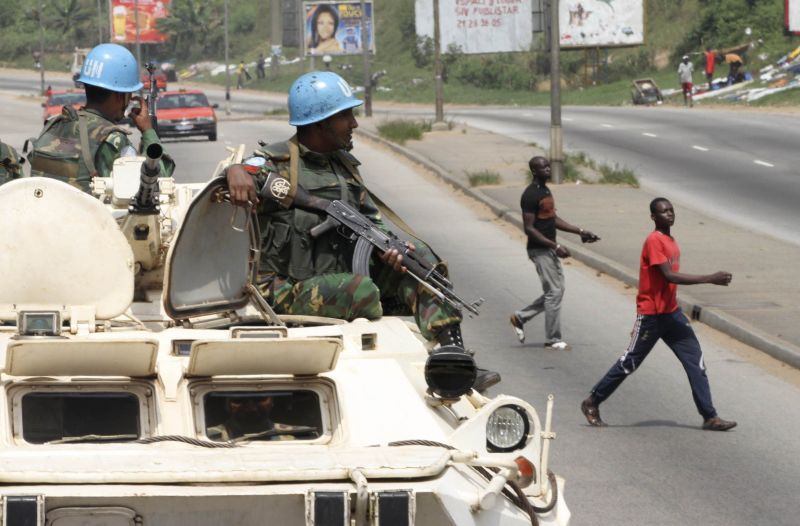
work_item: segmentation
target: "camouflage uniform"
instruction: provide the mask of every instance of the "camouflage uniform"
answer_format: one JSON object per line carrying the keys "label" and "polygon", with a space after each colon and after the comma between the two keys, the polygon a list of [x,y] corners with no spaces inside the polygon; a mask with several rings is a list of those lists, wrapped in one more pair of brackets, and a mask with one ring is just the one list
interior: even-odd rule
{"label": "camouflage uniform", "polygon": [[16,179],[22,176],[20,161],[20,157],[14,148],[4,143],[0,142],[0,184],[3,184],[11,180]]}
{"label": "camouflage uniform", "polygon": [[[413,278],[396,272],[378,261],[373,262],[375,279],[352,273],[353,243],[332,229],[316,238],[310,237],[309,230],[324,220],[320,215],[293,208],[274,211],[263,205],[259,212],[259,222],[262,234],[259,287],[277,313],[315,315],[351,320],[360,317],[375,319],[384,314],[413,315],[425,339],[432,339],[443,327],[459,323],[462,318],[457,310],[442,304]],[[360,163],[348,152],[341,150],[326,154],[314,152],[299,144],[297,183],[312,195],[330,200],[341,200],[356,208],[380,228],[386,230],[379,211],[361,180],[357,167]],[[290,179],[289,143],[284,142],[271,145],[256,152],[256,156],[245,161],[259,186],[269,171],[277,172]],[[417,254],[432,263],[440,262],[424,243],[415,241]]]}
{"label": "camouflage uniform", "polygon": [[[31,175],[51,177],[68,183],[86,192],[91,193],[90,184],[94,176],[109,177],[115,160],[124,155],[136,155],[136,151],[129,139],[130,132],[118,126],[95,109],[84,109],[76,110],[66,105],[60,115],[48,119],[38,139],[34,143],[34,148],[29,157],[31,164]],[[92,174],[83,157],[79,121],[80,115],[86,119],[89,147],[96,172]],[[144,151],[150,144],[160,143],[156,131],[151,129],[142,133],[140,151]],[[165,177],[171,175],[175,165],[171,158],[165,155],[162,159],[161,174]]]}

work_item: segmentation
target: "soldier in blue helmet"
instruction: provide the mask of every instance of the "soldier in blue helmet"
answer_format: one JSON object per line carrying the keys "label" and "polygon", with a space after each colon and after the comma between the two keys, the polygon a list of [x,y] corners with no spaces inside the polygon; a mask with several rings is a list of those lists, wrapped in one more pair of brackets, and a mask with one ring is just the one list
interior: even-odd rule
{"label": "soldier in blue helmet", "polygon": [[[101,44],[92,49],[87,56],[82,68],[79,80],[84,85],[87,101],[86,106],[78,110],[66,105],[60,114],[47,120],[29,155],[32,176],[44,176],[59,179],[90,193],[92,178],[110,176],[114,161],[121,156],[138,154],[129,138],[130,132],[118,124],[132,100],[138,101],[139,106],[130,112],[131,120],[141,133],[140,152],[160,140],[152,127],[146,101],[134,94],[143,88],[139,75],[139,68],[135,57],[125,48],[117,44]],[[166,154],[162,159],[161,174],[166,177],[172,174],[175,162]]]}
{"label": "soldier in blue helmet", "polygon": [[[278,314],[316,315],[351,320],[360,317],[374,319],[384,314],[413,315],[423,336],[442,345],[454,345],[464,348],[460,330],[461,314],[421,288],[415,280],[402,272],[403,256],[395,250],[385,251],[380,258],[384,265],[372,277],[352,273],[353,243],[332,230],[313,238],[309,231],[324,220],[319,214],[291,207],[294,189],[299,185],[314,197],[344,201],[358,210],[380,228],[386,229],[376,199],[365,186],[358,170],[359,162],[351,153],[353,131],[358,125],[352,110],[364,103],[353,95],[351,87],[337,74],[328,71],[307,73],[298,78],[290,88],[288,102],[291,126],[297,126],[297,133],[287,141],[271,144],[259,150],[242,164],[229,167],[226,174],[232,202],[241,205],[258,202],[258,192],[271,172],[280,174],[291,182],[290,190],[278,211],[262,202],[259,208],[259,220],[262,236],[258,286]],[[500,381],[499,373],[480,369],[474,388],[483,390]],[[441,262],[423,242],[417,242],[416,253],[435,265]]]}

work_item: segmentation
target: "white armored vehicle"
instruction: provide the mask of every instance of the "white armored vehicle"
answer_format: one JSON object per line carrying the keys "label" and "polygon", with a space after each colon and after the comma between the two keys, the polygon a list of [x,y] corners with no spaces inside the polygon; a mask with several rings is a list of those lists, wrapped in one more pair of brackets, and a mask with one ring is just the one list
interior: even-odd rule
{"label": "white armored vehicle", "polygon": [[162,319],[137,317],[133,300],[136,257],[117,222],[100,201],[52,178],[25,178],[0,187],[0,509],[3,526],[143,525],[172,526],[264,525],[567,525],[570,515],[563,498],[563,481],[548,469],[552,396],[543,415],[522,399],[502,395],[489,399],[471,390],[463,364],[452,357],[430,354],[414,327],[399,318],[345,322],[320,318],[276,317],[255,292],[252,281],[258,259],[257,222],[237,219],[220,183],[213,182],[195,196],[172,241],[166,260]]}

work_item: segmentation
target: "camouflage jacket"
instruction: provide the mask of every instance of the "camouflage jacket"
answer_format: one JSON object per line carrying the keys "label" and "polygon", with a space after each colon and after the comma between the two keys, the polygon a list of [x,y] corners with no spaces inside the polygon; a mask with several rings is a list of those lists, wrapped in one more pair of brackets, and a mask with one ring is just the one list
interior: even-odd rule
{"label": "camouflage jacket", "polygon": [[[298,281],[325,274],[351,272],[354,244],[333,229],[316,238],[310,237],[309,230],[326,219],[318,214],[292,208],[276,211],[263,207],[259,211],[259,222],[262,234],[259,272],[263,274],[276,275]],[[330,200],[342,200],[357,208],[381,228],[385,228],[379,211],[363,183],[358,172],[359,161],[343,149],[327,154],[319,154],[299,144],[298,184],[312,195]],[[257,185],[268,172],[275,171],[290,180],[290,158],[288,142],[280,142],[256,151],[254,156],[246,160],[245,164],[256,177]],[[290,141],[297,141],[295,136]]]}
{"label": "camouflage jacket", "polygon": [[14,148],[0,141],[0,184],[3,184],[13,179],[19,178],[22,174],[20,161],[20,157]]}
{"label": "camouflage jacket", "polygon": [[[29,155],[32,176],[45,176],[62,180],[87,192],[91,192],[90,183],[94,176],[107,177],[111,175],[114,161],[124,155],[136,155],[137,151],[132,145],[129,138],[130,132],[118,126],[95,109],[84,109],[76,110],[66,105],[60,115],[48,119],[40,135],[34,142],[33,150]],[[86,119],[90,155],[95,167],[95,173],[91,172],[84,159],[80,135],[80,115]],[[147,130],[142,134],[141,151],[151,144],[160,142],[155,130]],[[174,168],[174,162],[166,155],[162,163],[162,176],[170,176]]]}

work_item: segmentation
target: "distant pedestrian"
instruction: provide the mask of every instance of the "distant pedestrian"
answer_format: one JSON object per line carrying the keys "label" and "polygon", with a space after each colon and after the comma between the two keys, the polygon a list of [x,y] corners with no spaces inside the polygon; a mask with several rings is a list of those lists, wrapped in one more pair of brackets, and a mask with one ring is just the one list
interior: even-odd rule
{"label": "distant pedestrian", "polygon": [[725,62],[729,65],[728,80],[728,86],[742,81],[743,79],[740,75],[739,70],[743,64],[741,56],[735,53],[728,53],[724,55]]}
{"label": "distant pedestrian", "polygon": [[678,70],[679,81],[681,86],[684,100],[684,105],[691,107],[693,106],[692,96],[693,86],[693,65],[689,60],[689,55],[683,55],[682,61],[679,65]]}
{"label": "distant pedestrian", "polygon": [[556,230],[578,234],[583,242],[595,242],[601,238],[590,232],[569,224],[557,215],[553,197],[546,184],[552,175],[549,160],[537,155],[529,161],[529,167],[533,175],[533,182],[526,188],[521,197],[521,206],[525,233],[528,237],[527,246],[528,255],[535,265],[542,285],[543,294],[526,307],[513,313],[510,318],[511,324],[520,342],[524,344],[525,336],[523,325],[542,312],[545,312],[545,347],[560,350],[569,349],[569,345],[561,339],[560,312],[564,289],[564,278],[563,271],[559,258],[571,257],[570,251],[556,242]]}
{"label": "distant pedestrian", "polygon": [[243,61],[239,65],[237,69],[237,89],[241,89],[244,86],[245,82],[251,80],[251,76],[248,71]]}
{"label": "distant pedestrian", "polygon": [[628,376],[637,370],[659,339],[663,340],[681,362],[688,377],[695,404],[704,421],[702,426],[703,430],[726,431],[735,427],[737,422],[720,419],[712,403],[710,388],[701,348],[689,321],[679,308],[677,301],[677,284],[712,284],[726,286],[733,280],[730,272],[722,271],[706,275],[693,275],[680,273],[680,249],[669,231],[675,220],[674,206],[666,198],[658,197],[650,203],[651,217],[655,224],[655,229],[645,240],[640,259],[640,273],[637,300],[637,316],[632,333],[632,339],[626,351],[593,388],[590,395],[581,403],[581,410],[591,426],[606,426],[600,417],[598,406],[607,399]]}
{"label": "distant pedestrian", "polygon": [[707,47],[705,55],[705,74],[707,79],[709,92],[712,89],[715,66],[717,54],[711,47]]}
{"label": "distant pedestrian", "polygon": [[256,71],[258,79],[265,79],[265,58],[263,53],[259,53],[256,65]]}

